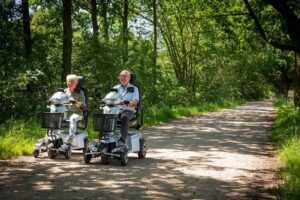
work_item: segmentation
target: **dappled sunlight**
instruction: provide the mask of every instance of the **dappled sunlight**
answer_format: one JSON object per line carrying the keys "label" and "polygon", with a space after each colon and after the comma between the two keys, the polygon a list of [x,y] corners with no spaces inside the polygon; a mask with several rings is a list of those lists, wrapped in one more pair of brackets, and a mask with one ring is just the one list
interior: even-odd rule
{"label": "dappled sunlight", "polygon": [[36,182],[33,188],[36,190],[52,190],[54,188],[51,182],[47,181],[40,181]]}
{"label": "dappled sunlight", "polygon": [[190,157],[199,156],[200,153],[198,152],[188,151],[184,151],[184,152],[179,150],[169,149],[151,149],[153,150],[149,151],[148,155],[153,158],[177,159],[182,158],[188,159]]}
{"label": "dappled sunlight", "polygon": [[[0,161],[0,189],[4,199],[12,199],[13,195],[7,192],[13,189],[16,193],[22,193],[22,199],[29,199],[32,195],[37,199],[46,195],[46,199],[60,199],[62,191],[65,197],[71,197],[75,199],[82,199],[86,196],[92,196],[96,199],[194,199],[244,199],[253,196],[252,191],[269,198],[268,188],[274,184],[273,169],[263,163],[273,162],[273,155],[274,149],[268,139],[267,132],[271,129],[273,116],[268,109],[263,108],[263,115],[258,115],[251,113],[251,106],[246,108],[247,113],[239,114],[238,108],[243,110],[243,106],[229,110],[222,110],[218,112],[172,121],[165,125],[155,126],[145,130],[143,134],[147,140],[148,150],[146,159],[138,159],[136,154],[130,153],[129,166],[121,167],[119,161],[115,160],[109,165],[102,165],[99,158],[92,159],[91,164],[87,165],[83,162],[82,152],[74,152],[70,160],[66,160],[63,155],[58,155],[57,159],[49,160],[46,153],[37,159],[30,157],[13,158],[11,162]],[[47,196],[45,192],[50,192],[52,196]]]}

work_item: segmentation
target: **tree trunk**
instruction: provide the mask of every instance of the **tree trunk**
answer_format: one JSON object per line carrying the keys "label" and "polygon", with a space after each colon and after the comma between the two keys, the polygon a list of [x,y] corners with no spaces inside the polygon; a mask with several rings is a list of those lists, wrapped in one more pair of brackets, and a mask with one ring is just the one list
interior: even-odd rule
{"label": "tree trunk", "polygon": [[283,95],[286,100],[287,100],[288,96],[289,85],[288,80],[285,76],[284,73],[282,76],[281,74],[280,81],[280,86],[279,91],[280,89],[280,94]]}
{"label": "tree trunk", "polygon": [[279,87],[278,89],[281,95],[283,95],[286,100],[287,100],[288,96],[288,90],[289,90],[291,86],[292,80],[289,76],[288,74],[289,72],[289,68],[287,68],[283,66],[279,66],[278,69],[279,67],[280,75]]}
{"label": "tree trunk", "polygon": [[107,44],[109,41],[109,35],[108,31],[109,27],[107,17],[107,0],[101,0],[100,3],[100,12],[102,20],[101,23],[101,31],[103,34],[103,36]]}
{"label": "tree trunk", "polygon": [[156,84],[157,74],[156,75],[157,59],[157,10],[156,0],[152,0],[153,12],[153,48],[152,65],[152,72],[153,80],[153,84]]}
{"label": "tree trunk", "polygon": [[23,24],[23,28],[24,40],[25,52],[26,56],[30,56],[32,52],[32,44],[31,35],[30,24],[29,7],[28,0],[22,0],[22,6]]}
{"label": "tree trunk", "polygon": [[129,5],[128,0],[124,0],[123,3],[123,20],[122,18],[123,24],[122,32],[123,36],[123,65],[126,66],[128,59],[128,9]]}
{"label": "tree trunk", "polygon": [[151,80],[152,82],[151,93],[152,94],[150,99],[151,103],[155,103],[156,99],[157,89],[156,91],[157,75],[157,4],[156,0],[152,0],[153,22],[153,28],[152,41],[153,45],[152,58],[152,73]]}
{"label": "tree trunk", "polygon": [[99,27],[97,21],[97,5],[96,0],[92,0],[90,1],[91,7],[91,16],[93,31],[93,37],[98,40],[98,31]]}
{"label": "tree trunk", "polygon": [[71,73],[71,64],[72,44],[72,32],[71,13],[72,4],[71,0],[63,0],[63,46],[62,65],[62,71],[61,78],[62,86],[65,81],[66,76]]}
{"label": "tree trunk", "polygon": [[294,103],[295,107],[300,107],[300,54],[299,52],[295,52],[295,62],[294,71],[295,69],[294,78]]}

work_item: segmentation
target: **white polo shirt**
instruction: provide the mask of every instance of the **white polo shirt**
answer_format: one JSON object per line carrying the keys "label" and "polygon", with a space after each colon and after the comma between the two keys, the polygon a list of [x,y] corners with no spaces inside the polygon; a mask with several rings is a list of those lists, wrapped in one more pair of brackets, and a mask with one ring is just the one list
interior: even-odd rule
{"label": "white polo shirt", "polygon": [[[118,89],[118,93],[122,95],[122,99],[125,101],[130,101],[134,99],[139,101],[139,92],[137,87],[129,83],[128,83],[126,87],[124,87],[120,84],[114,87],[114,89]],[[127,88],[129,87],[133,87],[134,88],[134,92],[132,93],[127,92]]]}

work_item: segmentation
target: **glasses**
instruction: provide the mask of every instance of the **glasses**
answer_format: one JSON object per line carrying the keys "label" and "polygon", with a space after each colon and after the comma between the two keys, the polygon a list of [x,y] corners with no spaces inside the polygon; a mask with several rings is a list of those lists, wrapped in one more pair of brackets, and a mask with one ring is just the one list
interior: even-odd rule
{"label": "glasses", "polygon": [[119,77],[129,77],[126,75],[119,75]]}

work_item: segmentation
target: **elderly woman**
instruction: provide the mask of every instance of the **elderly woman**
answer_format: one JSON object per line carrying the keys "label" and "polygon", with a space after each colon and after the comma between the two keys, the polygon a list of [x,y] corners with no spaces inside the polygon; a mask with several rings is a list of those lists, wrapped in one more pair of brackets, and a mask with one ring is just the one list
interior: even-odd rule
{"label": "elderly woman", "polygon": [[72,104],[72,106],[68,109],[67,114],[68,117],[70,122],[69,134],[68,143],[72,143],[77,127],[77,123],[78,121],[83,119],[81,107],[86,105],[85,104],[85,97],[83,91],[79,90],[80,91],[76,90],[77,82],[78,84],[78,79],[79,77],[73,74],[66,76],[67,85],[67,89],[66,87],[65,92],[69,98],[69,99]]}

